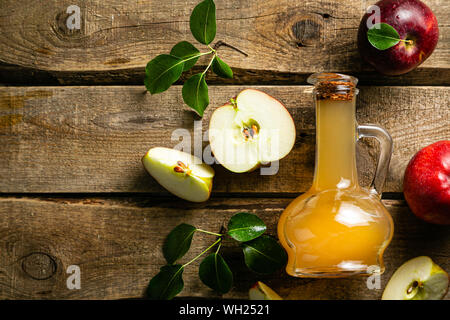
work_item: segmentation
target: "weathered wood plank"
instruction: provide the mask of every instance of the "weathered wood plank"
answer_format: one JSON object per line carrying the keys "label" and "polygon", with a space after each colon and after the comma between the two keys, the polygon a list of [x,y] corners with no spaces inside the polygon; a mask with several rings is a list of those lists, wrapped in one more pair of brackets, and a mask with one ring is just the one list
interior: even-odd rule
{"label": "weathered wood plank", "polygon": [[[165,191],[143,169],[140,159],[150,147],[159,146],[173,147],[179,143],[175,130],[188,129],[193,142],[194,121],[199,119],[183,104],[179,87],[173,87],[166,93],[152,96],[144,93],[144,88],[140,86],[122,87],[51,87],[29,88],[20,87],[0,88],[0,192],[160,192]],[[358,103],[358,122],[363,123],[376,123],[385,127],[393,135],[395,147],[385,192],[400,192],[404,168],[412,155],[422,147],[438,140],[450,138],[449,89],[440,87],[362,87]],[[287,87],[256,87],[280,99],[292,114],[297,128],[297,139],[294,149],[285,159],[281,160],[278,174],[273,176],[260,176],[259,170],[246,174],[232,174],[219,165],[215,165],[216,175],[213,191],[220,193],[226,192],[245,193],[294,193],[306,191],[312,181],[314,161],[314,110],[309,86],[291,86]],[[211,105],[203,120],[203,134],[207,130],[209,118],[213,110],[244,88],[234,86],[214,87],[210,88]],[[359,143],[361,155],[358,160],[362,183],[367,184],[371,179],[377,156],[373,148],[366,143]],[[197,130],[198,137],[197,142],[201,139],[201,132]]]}
{"label": "weathered wood plank", "polygon": [[[98,298],[110,299],[140,297],[150,279],[165,262],[160,249],[169,230],[183,221],[205,230],[216,231],[235,213],[244,210],[258,215],[267,223],[269,235],[276,235],[276,223],[280,213],[292,199],[271,198],[246,199],[215,198],[204,204],[190,204],[170,199],[154,199],[145,197],[87,198],[26,198],[2,197],[0,201],[0,299],[57,299],[83,299]],[[367,290],[364,278],[320,280],[290,278],[283,272],[268,276],[259,276],[248,271],[244,265],[242,254],[236,242],[227,239],[221,250],[234,272],[235,286],[224,298],[246,298],[249,287],[258,279],[266,282],[287,299],[379,299],[383,290]],[[386,200],[385,204],[394,218],[396,231],[394,238],[385,255],[387,271],[381,278],[382,289],[396,268],[407,259],[420,255],[428,255],[445,269],[450,272],[450,240],[447,228],[424,223],[415,218],[402,200]],[[180,296],[190,296],[216,298],[221,297],[202,284],[197,275],[198,263],[194,262],[184,272],[185,288]],[[66,286],[68,265],[79,265],[81,272],[81,290],[68,290]],[[182,261],[187,261],[203,250],[215,238],[202,234],[195,234],[192,250]]]}
{"label": "weathered wood plank", "polygon": [[[55,79],[60,83],[78,83],[77,81],[95,81],[98,76],[103,82],[130,81],[130,73],[134,84],[142,78],[142,71],[149,59],[163,52],[169,52],[172,46],[180,40],[194,41],[189,29],[189,14],[199,0],[141,1],[113,1],[89,0],[78,4],[81,9],[81,29],[71,31],[66,27],[67,9],[74,1],[3,0],[0,4],[0,62],[39,71],[31,75],[42,75],[41,70],[48,71],[46,79]],[[238,70],[252,70],[261,75],[268,72],[307,74],[316,71],[334,71],[360,73],[373,72],[372,68],[360,60],[355,41],[360,19],[366,7],[375,1],[348,0],[344,2],[337,0],[316,1],[272,0],[261,2],[257,0],[216,0],[218,26],[217,39],[234,45],[247,53],[246,57],[226,47],[220,49],[225,60]],[[430,0],[425,1],[435,13],[440,24],[440,40],[434,53],[419,69],[428,71],[414,73],[405,77],[389,79],[410,81],[419,78],[417,82],[427,84],[431,80],[447,85],[450,77],[450,32],[447,20],[450,10],[448,0]],[[9,76],[14,81],[15,75],[8,72],[8,68],[2,68],[1,82],[7,83]],[[426,77],[431,72],[435,72],[433,77]],[[207,64],[206,57],[200,64]],[[91,74],[101,70],[102,74]],[[238,73],[237,81],[242,80]],[[125,72],[115,73],[118,69]]]}
{"label": "weathered wood plank", "polygon": [[[0,85],[31,86],[80,85],[143,85],[145,72],[144,68],[137,68],[102,71],[83,71],[77,72],[57,71],[39,70],[0,63]],[[423,85],[450,86],[450,69],[419,68],[406,74],[398,76],[384,76],[371,70],[358,72],[350,71],[345,73],[358,77],[360,85]],[[224,79],[217,76],[213,72],[208,72],[206,78],[208,84],[233,85],[307,85],[306,80],[311,73],[303,73],[281,72],[269,70],[256,70],[233,68],[234,77],[230,79]],[[203,66],[195,66],[189,71],[185,72],[175,84],[183,84],[191,75],[205,71]]]}

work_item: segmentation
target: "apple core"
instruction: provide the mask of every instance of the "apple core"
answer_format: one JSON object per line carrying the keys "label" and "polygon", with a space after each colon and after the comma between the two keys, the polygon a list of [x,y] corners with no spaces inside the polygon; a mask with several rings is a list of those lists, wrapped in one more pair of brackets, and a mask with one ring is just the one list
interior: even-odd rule
{"label": "apple core", "polygon": [[260,128],[259,123],[252,119],[251,118],[248,122],[243,124],[243,127],[242,131],[244,138],[246,141],[250,139],[250,140],[255,139],[257,138]]}
{"label": "apple core", "polygon": [[188,165],[186,165],[181,161],[177,161],[177,165],[174,167],[174,171],[178,173],[183,173],[188,175],[192,172],[191,171]]}

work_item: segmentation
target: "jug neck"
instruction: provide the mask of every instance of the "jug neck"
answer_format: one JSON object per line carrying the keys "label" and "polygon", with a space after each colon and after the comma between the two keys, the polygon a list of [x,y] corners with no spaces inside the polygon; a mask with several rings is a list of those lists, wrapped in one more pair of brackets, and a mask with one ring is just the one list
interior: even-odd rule
{"label": "jug neck", "polygon": [[313,188],[317,190],[332,189],[341,189],[354,188],[358,187],[358,180],[356,164],[356,116],[355,103],[357,91],[354,86],[346,90],[338,92],[332,86],[327,89],[316,86],[314,91],[316,107],[316,159],[314,177]]}

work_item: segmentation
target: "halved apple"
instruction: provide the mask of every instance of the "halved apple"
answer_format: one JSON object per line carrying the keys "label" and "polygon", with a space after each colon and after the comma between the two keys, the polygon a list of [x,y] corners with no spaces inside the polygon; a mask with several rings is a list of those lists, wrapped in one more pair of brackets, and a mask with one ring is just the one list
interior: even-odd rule
{"label": "halved apple", "polygon": [[212,151],[217,161],[230,171],[238,173],[250,171],[257,168],[261,164],[267,164],[285,157],[294,146],[296,135],[295,125],[292,118],[287,110],[279,101],[262,91],[251,89],[241,91],[238,96],[229,103],[215,110],[211,117],[209,128],[209,139]]}
{"label": "halved apple", "polygon": [[282,300],[282,298],[274,291],[269,287],[262,282],[258,281],[250,288],[249,293],[249,299],[252,300]]}
{"label": "halved apple", "polygon": [[183,199],[194,202],[205,202],[210,196],[214,174],[214,170],[197,157],[181,151],[173,149],[160,147],[156,147],[149,150],[141,160],[146,170],[154,177],[156,181],[173,194]]}
{"label": "halved apple", "polygon": [[382,300],[438,300],[443,298],[447,292],[449,283],[448,274],[431,260],[431,258],[424,256],[420,256],[406,262],[397,269],[389,281],[383,293]]}

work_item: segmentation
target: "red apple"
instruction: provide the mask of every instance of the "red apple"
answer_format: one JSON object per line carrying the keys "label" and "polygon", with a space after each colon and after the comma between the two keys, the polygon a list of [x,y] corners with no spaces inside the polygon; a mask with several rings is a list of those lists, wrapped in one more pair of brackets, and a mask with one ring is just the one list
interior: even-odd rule
{"label": "red apple", "polygon": [[[387,75],[398,75],[406,73],[414,69],[422,63],[431,55],[437,44],[439,36],[439,32],[437,20],[432,11],[422,2],[418,0],[383,0],[374,4],[380,8],[380,23],[387,23],[397,31],[402,41],[386,50],[380,50],[374,47],[368,40],[367,33],[368,29],[367,22],[372,13],[370,12],[364,15],[360,24],[358,34],[358,46],[361,56],[377,70],[381,73]],[[373,16],[369,19],[369,22],[373,22]]]}
{"label": "red apple", "polygon": [[427,222],[448,225],[450,224],[450,140],[443,140],[430,145],[420,150],[410,161],[405,172],[403,188],[405,198],[410,208],[415,215]]}

